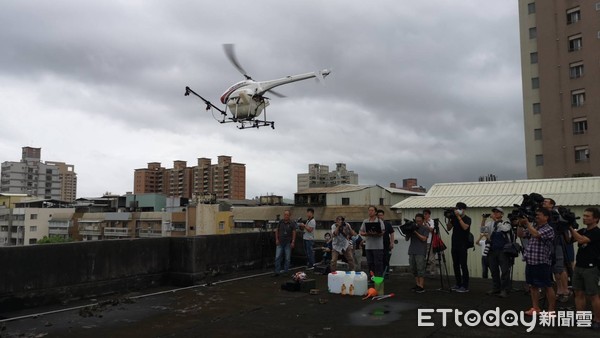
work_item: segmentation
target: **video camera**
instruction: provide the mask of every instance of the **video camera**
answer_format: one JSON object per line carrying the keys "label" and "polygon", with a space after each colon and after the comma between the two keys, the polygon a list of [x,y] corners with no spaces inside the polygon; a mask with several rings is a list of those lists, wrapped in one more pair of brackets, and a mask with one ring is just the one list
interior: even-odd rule
{"label": "video camera", "polygon": [[402,233],[405,236],[411,236],[412,234],[418,227],[414,220],[404,219],[404,222],[401,226],[400,224],[400,229]]}
{"label": "video camera", "polygon": [[444,209],[443,214],[447,219],[452,219],[456,218],[455,211],[458,208],[452,207],[454,208],[448,208]]}
{"label": "video camera", "polygon": [[573,229],[578,229],[579,225],[576,220],[581,218],[573,213],[569,208],[563,206],[559,206],[552,214],[552,223],[556,224],[556,229],[561,232],[568,230],[569,226],[573,226]]}
{"label": "video camera", "polygon": [[512,224],[515,219],[526,218],[531,222],[535,219],[535,213],[537,209],[541,207],[544,200],[544,198],[541,194],[535,193],[529,194],[523,194],[523,200],[520,205],[516,204],[513,206],[518,208],[517,209],[513,209],[511,213],[507,215]]}

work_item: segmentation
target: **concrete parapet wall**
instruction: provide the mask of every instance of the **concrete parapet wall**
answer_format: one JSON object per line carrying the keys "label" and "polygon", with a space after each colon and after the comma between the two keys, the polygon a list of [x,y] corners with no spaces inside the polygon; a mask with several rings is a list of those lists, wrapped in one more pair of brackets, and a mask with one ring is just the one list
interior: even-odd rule
{"label": "concrete parapet wall", "polygon": [[273,233],[269,232],[254,233],[176,238],[128,239],[37,245],[17,247],[0,247],[0,312],[58,302],[142,289],[160,285],[192,285],[203,281],[208,276],[242,270],[272,266],[275,251]]}

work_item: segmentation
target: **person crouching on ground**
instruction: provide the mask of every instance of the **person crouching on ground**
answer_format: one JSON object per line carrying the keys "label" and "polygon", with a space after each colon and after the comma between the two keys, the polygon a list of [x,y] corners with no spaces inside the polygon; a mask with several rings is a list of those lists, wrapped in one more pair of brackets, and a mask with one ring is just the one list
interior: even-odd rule
{"label": "person crouching on ground", "polygon": [[355,271],[354,257],[352,247],[352,243],[349,239],[357,233],[346,223],[343,217],[339,216],[335,219],[335,223],[332,227],[332,257],[330,265],[331,272],[337,271],[337,260],[341,254],[345,257],[349,267],[349,271]]}

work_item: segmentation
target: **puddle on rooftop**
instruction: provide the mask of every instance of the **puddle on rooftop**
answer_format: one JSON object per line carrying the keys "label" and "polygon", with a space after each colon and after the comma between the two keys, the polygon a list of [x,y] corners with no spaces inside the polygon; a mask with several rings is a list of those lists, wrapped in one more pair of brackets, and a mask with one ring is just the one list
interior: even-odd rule
{"label": "puddle on rooftop", "polygon": [[400,319],[402,315],[401,313],[405,311],[414,309],[418,307],[415,303],[395,302],[375,302],[365,306],[361,309],[350,314],[350,322],[352,325],[363,326],[373,326],[386,325]]}

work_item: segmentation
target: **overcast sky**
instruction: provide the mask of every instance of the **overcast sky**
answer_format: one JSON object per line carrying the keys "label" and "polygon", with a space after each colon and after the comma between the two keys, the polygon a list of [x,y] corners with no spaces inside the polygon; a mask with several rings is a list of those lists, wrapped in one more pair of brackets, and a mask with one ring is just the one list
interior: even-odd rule
{"label": "overcast sky", "polygon": [[[359,183],[387,185],[413,176],[426,189],[436,183],[477,181],[479,176],[494,173],[500,181],[526,178],[525,166],[517,1],[478,0],[382,1],[371,3],[344,0],[260,1],[69,1],[38,1],[4,0],[0,12],[0,162],[21,160],[21,146],[42,147],[42,161],[61,161],[74,165],[78,178],[78,197],[95,197],[107,192],[122,194],[133,189],[133,171],[156,161],[171,169],[175,160],[184,160],[192,167],[200,156],[216,160],[219,155],[231,155],[234,162],[246,164],[247,198],[272,193],[290,198],[296,190],[297,173],[307,172],[309,162],[334,166],[340,161],[359,174]],[[183,96],[186,85],[215,103],[228,87],[243,78],[225,57],[222,47],[223,43],[235,43],[239,62],[256,81],[330,68],[332,73],[322,84],[309,79],[277,88],[288,97],[272,99],[266,114],[276,122],[276,128],[239,130],[232,124],[218,124],[197,98]]]}

